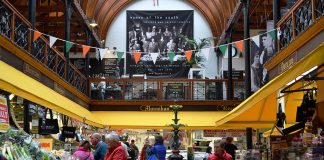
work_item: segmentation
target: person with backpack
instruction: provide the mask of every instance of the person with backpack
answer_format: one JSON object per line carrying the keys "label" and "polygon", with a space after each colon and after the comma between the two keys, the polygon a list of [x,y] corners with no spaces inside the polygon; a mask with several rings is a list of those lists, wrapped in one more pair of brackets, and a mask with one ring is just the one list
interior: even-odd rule
{"label": "person with backpack", "polygon": [[125,142],[126,146],[127,146],[127,150],[129,157],[128,159],[131,160],[136,160],[136,155],[135,150],[131,147],[130,146],[129,142]]}

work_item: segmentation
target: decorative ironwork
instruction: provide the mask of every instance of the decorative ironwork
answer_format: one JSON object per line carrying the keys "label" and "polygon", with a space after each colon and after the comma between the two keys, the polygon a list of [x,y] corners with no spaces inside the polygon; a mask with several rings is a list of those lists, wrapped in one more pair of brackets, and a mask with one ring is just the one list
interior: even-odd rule
{"label": "decorative ironwork", "polygon": [[318,18],[324,15],[324,0],[315,0],[315,17]]}
{"label": "decorative ironwork", "polygon": [[295,17],[295,26],[296,36],[297,36],[307,28],[307,27],[311,25],[313,21],[312,20],[312,9],[311,0],[305,0],[294,13]]}
{"label": "decorative ironwork", "polygon": [[12,30],[11,26],[11,22],[12,12],[9,11],[3,4],[4,3],[0,3],[0,33],[7,37],[8,38],[10,38],[10,31]]}
{"label": "decorative ironwork", "polygon": [[19,20],[17,19],[15,19],[14,37],[14,42],[19,46],[26,51],[28,51],[28,36],[29,30],[27,26]]}
{"label": "decorative ironwork", "polygon": [[[108,100],[106,99],[113,100],[161,100],[172,101],[201,100],[226,100],[226,91],[222,88],[226,88],[227,80],[185,80],[181,79],[177,80],[169,80],[163,81],[151,79],[149,80],[144,79],[142,80],[126,81],[117,79],[113,80],[105,79],[97,79],[96,82],[90,80],[90,97],[93,99]],[[243,100],[244,96],[245,95],[241,93],[244,91],[244,80],[233,80],[234,92],[234,100]],[[193,93],[195,89],[195,83],[200,85],[204,83],[203,88],[196,88],[202,91],[205,93],[201,93],[199,98],[195,98],[195,93]],[[104,92],[104,97],[99,98],[99,92]],[[81,75],[81,83],[86,80]],[[100,90],[100,86],[104,86],[104,90]]]}
{"label": "decorative ironwork", "polygon": [[242,102],[245,98],[245,83],[242,81],[234,81],[234,100],[242,100]]}
{"label": "decorative ironwork", "polygon": [[52,49],[48,47],[47,50],[47,58],[46,56],[47,60],[47,67],[54,71],[55,73],[55,65],[56,67],[55,60],[56,55],[55,53]]}
{"label": "decorative ironwork", "polygon": [[86,94],[86,81],[87,83],[86,79],[82,79],[80,82],[80,89],[82,93]]}
{"label": "decorative ironwork", "polygon": [[157,97],[158,93],[157,95],[158,83],[156,82],[144,82],[144,86],[143,99],[148,100],[153,100],[157,99]]}
{"label": "decorative ironwork", "polygon": [[34,47],[33,53],[32,56],[33,56],[41,62],[44,63],[45,58],[45,54],[44,53],[46,45],[44,41],[39,38],[38,40],[37,40],[33,43]]}
{"label": "decorative ironwork", "polygon": [[143,99],[144,86],[143,84],[145,83],[141,82],[127,82],[126,86],[125,95],[125,99]]}
{"label": "decorative ironwork", "polygon": [[57,61],[57,68],[56,73],[57,71],[58,75],[64,78],[65,72],[65,62],[62,58],[58,56]]}
{"label": "decorative ironwork", "polygon": [[[66,61],[62,55],[58,52],[51,48],[47,47],[47,45],[43,39],[40,38],[33,43],[32,44],[34,49],[30,54],[33,58],[37,59],[40,63],[44,64],[46,62],[46,66],[51,70],[58,74],[61,78],[65,79],[83,93],[86,93],[87,87],[87,81],[85,77],[75,69],[74,69],[73,65],[69,66],[66,71]],[[30,44],[29,37],[30,39],[29,27],[26,19],[18,14],[14,14],[16,11],[9,6],[6,1],[0,1],[0,33],[6,37],[11,40],[18,46],[29,53]],[[12,27],[12,23],[14,23],[14,27]],[[11,36],[13,30],[13,38]],[[14,18],[11,16],[15,16]],[[67,78],[66,76],[67,71]],[[14,22],[11,21],[14,20]]]}
{"label": "decorative ironwork", "polygon": [[75,81],[74,86],[79,90],[81,90],[80,86],[82,86],[80,84],[81,80],[81,76],[77,74],[75,76]]}
{"label": "decorative ironwork", "polygon": [[[226,96],[223,95],[224,94],[226,95],[226,89],[222,89],[225,88],[224,85],[225,82],[206,82],[206,100],[225,100]],[[234,92],[235,90],[235,84],[234,86]]]}
{"label": "decorative ironwork", "polygon": [[292,40],[293,32],[292,21],[292,17],[290,17],[290,18],[286,20],[284,24],[282,25],[280,29],[281,33],[280,38],[280,47],[281,49],[287,46],[288,46],[288,45]]}
{"label": "decorative ironwork", "polygon": [[206,92],[206,87],[205,82],[201,81],[196,81],[198,82],[194,82],[193,85],[194,90],[193,95],[193,100],[205,100],[206,98],[205,94]]}
{"label": "decorative ironwork", "polygon": [[74,71],[72,67],[70,65],[68,68],[68,74],[67,78],[68,82],[74,86],[75,85],[74,80]]}

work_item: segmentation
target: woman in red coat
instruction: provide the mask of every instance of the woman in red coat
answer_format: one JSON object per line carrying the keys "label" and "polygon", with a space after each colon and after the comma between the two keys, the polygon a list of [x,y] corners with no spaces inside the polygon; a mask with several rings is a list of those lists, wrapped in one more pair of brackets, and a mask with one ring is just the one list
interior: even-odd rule
{"label": "woman in red coat", "polygon": [[108,150],[104,159],[105,160],[126,160],[128,159],[128,155],[127,157],[126,152],[123,147],[119,141],[119,136],[115,133],[117,132],[112,132],[106,136],[106,142],[108,145]]}
{"label": "woman in red coat", "polygon": [[215,153],[209,156],[208,159],[209,160],[233,160],[232,156],[226,152],[224,148],[225,148],[226,143],[225,141],[221,141],[221,142],[215,144],[214,148],[215,152]]}

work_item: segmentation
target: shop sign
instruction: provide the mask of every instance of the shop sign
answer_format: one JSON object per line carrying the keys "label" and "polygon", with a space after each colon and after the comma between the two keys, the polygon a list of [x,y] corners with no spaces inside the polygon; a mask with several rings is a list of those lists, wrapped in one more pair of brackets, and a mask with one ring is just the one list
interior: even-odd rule
{"label": "shop sign", "polygon": [[169,111],[170,110],[169,106],[153,106],[145,105],[147,106],[142,106],[138,107],[140,108],[140,111]]}
{"label": "shop sign", "polygon": [[38,144],[42,147],[41,148],[46,150],[50,152],[52,151],[53,147],[53,139],[36,139],[34,140],[40,143]]}
{"label": "shop sign", "polygon": [[23,68],[23,72],[32,77],[36,79],[36,80],[40,80],[41,74],[40,72],[33,67],[26,63],[24,63]]}
{"label": "shop sign", "polygon": [[0,132],[6,132],[9,127],[9,117],[8,112],[7,99],[4,97],[0,95]]}
{"label": "shop sign", "polygon": [[291,55],[293,56],[291,56],[279,64],[279,74],[280,74],[284,72],[293,66],[297,61],[296,52]]}
{"label": "shop sign", "polygon": [[281,150],[288,147],[287,141],[287,137],[283,136],[271,136],[270,139],[270,143],[273,157],[277,158],[280,157],[280,152],[281,154],[280,150]]}
{"label": "shop sign", "polygon": [[234,130],[204,130],[203,135],[205,137],[237,137],[246,136],[246,130],[236,130],[232,129]]}
{"label": "shop sign", "polygon": [[65,96],[65,89],[59,85],[55,82],[54,83],[54,88],[53,89],[60,94],[64,96]]}

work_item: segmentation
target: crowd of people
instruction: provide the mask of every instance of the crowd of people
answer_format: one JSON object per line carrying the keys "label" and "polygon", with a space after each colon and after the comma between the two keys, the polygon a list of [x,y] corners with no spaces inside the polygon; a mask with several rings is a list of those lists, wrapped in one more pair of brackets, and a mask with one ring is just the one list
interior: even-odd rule
{"label": "crowd of people", "polygon": [[190,50],[191,48],[187,41],[184,41],[181,35],[185,36],[184,35],[182,27],[178,29],[176,26],[169,27],[167,26],[161,27],[151,26],[147,26],[144,30],[142,26],[137,27],[133,25],[128,33],[128,38],[129,50],[130,52],[137,51],[145,53],[143,54],[152,53],[160,53],[161,56],[166,56],[168,52],[176,52]]}
{"label": "crowd of people", "polygon": [[[112,132],[104,136],[94,132],[90,137],[90,141],[86,140],[82,142],[77,151],[74,152],[73,156],[81,160],[167,160],[182,160],[185,158],[180,154],[179,150],[173,150],[170,156],[166,157],[166,148],[164,145],[164,141],[162,136],[158,135],[153,138],[149,138],[145,139],[144,145],[140,151],[135,144],[135,140],[131,140],[130,143],[126,141],[115,132]],[[212,148],[208,147],[205,155],[203,160],[231,160],[235,159],[235,151],[237,148],[233,143],[233,137],[229,137],[224,141],[220,141],[214,144],[214,153],[212,153]]]}

